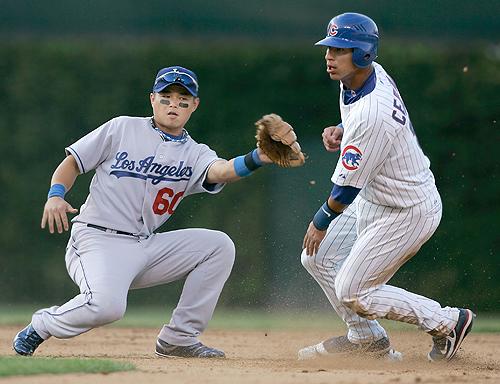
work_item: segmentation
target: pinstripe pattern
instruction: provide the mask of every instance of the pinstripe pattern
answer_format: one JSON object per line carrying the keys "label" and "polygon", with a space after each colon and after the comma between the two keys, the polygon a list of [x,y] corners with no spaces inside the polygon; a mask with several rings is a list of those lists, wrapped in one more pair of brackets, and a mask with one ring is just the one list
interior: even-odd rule
{"label": "pinstripe pattern", "polygon": [[364,342],[376,340],[388,335],[375,319],[384,318],[417,325],[427,332],[432,331],[447,334],[453,329],[458,317],[458,309],[448,307],[442,308],[439,303],[433,300],[387,284],[390,279],[402,265],[417,253],[420,248],[432,235],[440,223],[442,208],[438,194],[418,206],[407,208],[392,208],[374,204],[360,197],[340,216],[332,222],[316,256],[308,256],[303,252],[301,258],[303,265],[319,284],[325,293],[334,309],[348,327],[348,338],[353,342]]}
{"label": "pinstripe pattern", "polygon": [[441,200],[430,168],[430,162],[420,148],[406,109],[394,82],[379,64],[374,63],[377,81],[375,88],[372,92],[351,104],[344,105],[341,86],[340,105],[344,133],[341,145],[341,153],[332,180],[335,184],[360,188],[361,192],[345,212],[332,222],[316,256],[307,256],[304,251],[301,258],[302,264],[320,285],[335,310],[348,326],[348,339],[353,342],[366,342],[380,339],[388,335],[375,319],[384,318],[417,325],[426,332],[449,334],[456,324],[459,312],[457,308],[443,307],[433,300],[387,284],[400,267],[418,252],[422,245],[432,236],[439,224],[442,212]]}
{"label": "pinstripe pattern", "polygon": [[386,318],[418,325],[426,331],[442,328],[451,331],[456,320],[456,311],[444,309],[435,301],[386,284],[398,269],[420,249],[421,245],[431,237],[439,223],[441,215],[441,200],[429,200],[420,205],[406,209],[382,207],[360,198],[357,204],[358,226],[358,238],[352,248],[348,258],[338,273],[335,283],[336,294],[340,301],[366,318]]}
{"label": "pinstripe pattern", "polygon": [[302,264],[310,274],[314,277],[325,293],[335,311],[348,327],[348,336],[351,341],[356,342],[363,342],[377,340],[387,336],[385,331],[376,320],[369,320],[361,317],[348,307],[342,304],[337,297],[335,290],[335,280],[336,276],[349,254],[353,245],[357,238],[356,231],[356,201],[349,206],[343,214],[333,221],[328,230],[327,235],[323,241],[317,254],[313,256],[308,256],[304,250],[301,257]]}
{"label": "pinstripe pattern", "polygon": [[369,94],[352,104],[344,105],[342,95],[340,95],[340,101],[342,121],[344,128],[344,135],[342,141],[342,148],[349,146],[355,146],[362,152],[362,158],[357,169],[353,170],[346,169],[342,164],[342,157],[340,157],[335,171],[332,177],[332,182],[341,185],[348,185],[363,189],[361,193],[364,198],[375,203],[388,206],[405,208],[421,203],[435,188],[434,178],[429,168],[430,162],[423,152],[413,131],[410,119],[395,84],[380,65],[374,62],[377,80],[376,88]]}

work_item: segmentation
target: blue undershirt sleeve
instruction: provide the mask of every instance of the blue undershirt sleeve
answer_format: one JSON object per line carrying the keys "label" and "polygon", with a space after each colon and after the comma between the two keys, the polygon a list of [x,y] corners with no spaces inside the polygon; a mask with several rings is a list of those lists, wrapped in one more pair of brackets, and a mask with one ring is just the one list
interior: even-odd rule
{"label": "blue undershirt sleeve", "polygon": [[355,187],[349,186],[340,186],[334,183],[331,193],[332,198],[337,201],[345,205],[348,205],[352,203],[360,191],[360,189]]}

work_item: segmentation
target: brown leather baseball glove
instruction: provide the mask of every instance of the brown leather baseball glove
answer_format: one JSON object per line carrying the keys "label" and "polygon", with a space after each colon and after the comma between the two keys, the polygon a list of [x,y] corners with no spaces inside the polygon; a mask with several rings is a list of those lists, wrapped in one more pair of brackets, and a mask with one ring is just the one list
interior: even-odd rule
{"label": "brown leather baseball glove", "polygon": [[279,115],[273,114],[265,115],[255,123],[257,128],[256,133],[257,145],[269,158],[274,163],[282,167],[295,167],[302,166],[305,162],[305,157],[297,140],[297,137],[291,125],[284,121]]}

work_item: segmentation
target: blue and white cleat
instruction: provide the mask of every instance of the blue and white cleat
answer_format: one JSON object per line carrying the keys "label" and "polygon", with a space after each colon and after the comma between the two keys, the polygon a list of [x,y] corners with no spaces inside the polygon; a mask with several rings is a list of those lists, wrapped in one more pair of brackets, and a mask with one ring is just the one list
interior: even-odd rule
{"label": "blue and white cleat", "polygon": [[428,356],[429,361],[440,361],[444,360],[449,361],[454,357],[464,339],[471,330],[473,325],[473,320],[476,315],[469,309],[463,309],[459,308],[459,317],[456,326],[449,335],[443,337],[435,336],[433,338],[433,347]]}
{"label": "blue and white cleat", "polygon": [[44,340],[38,334],[34,329],[31,324],[27,326],[16,335],[13,341],[13,348],[17,354],[25,356],[31,356],[38,347]]}

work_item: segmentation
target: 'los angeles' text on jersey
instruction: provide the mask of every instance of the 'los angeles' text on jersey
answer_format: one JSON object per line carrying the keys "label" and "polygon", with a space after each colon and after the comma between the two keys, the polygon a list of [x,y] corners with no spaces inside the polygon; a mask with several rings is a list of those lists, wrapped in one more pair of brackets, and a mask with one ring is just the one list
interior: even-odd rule
{"label": "'los angeles' text on jersey", "polygon": [[186,166],[184,161],[181,161],[175,165],[164,165],[160,163],[154,162],[154,156],[149,156],[143,159],[137,160],[129,159],[128,152],[125,151],[116,153],[115,158],[116,162],[109,167],[113,170],[109,173],[119,178],[124,177],[129,177],[138,178],[144,180],[151,179],[152,184],[157,184],[163,181],[169,181],[173,182],[180,181],[188,181],[193,173],[192,166]]}
{"label": "'los angeles' text on jersey", "polygon": [[216,193],[222,189],[223,184],[205,185],[204,181],[210,165],[220,157],[205,144],[199,144],[190,137],[184,142],[164,141],[160,135],[151,127],[150,118],[121,116],[113,119],[88,134],[67,148],[67,152],[74,156],[82,174],[95,168],[95,173],[90,186],[90,193],[78,216],[73,221],[93,224],[126,232],[148,235],[168,220],[184,197],[201,192]]}

